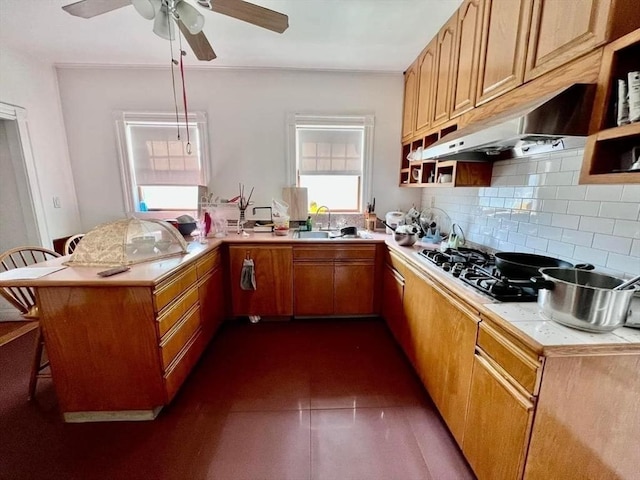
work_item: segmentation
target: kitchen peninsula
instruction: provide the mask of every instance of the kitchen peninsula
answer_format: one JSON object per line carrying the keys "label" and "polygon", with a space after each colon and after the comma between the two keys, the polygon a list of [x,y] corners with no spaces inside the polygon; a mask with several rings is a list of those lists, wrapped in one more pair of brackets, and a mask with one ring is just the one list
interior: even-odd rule
{"label": "kitchen peninsula", "polygon": [[[635,404],[640,395],[640,331],[624,328],[609,334],[588,334],[541,320],[533,303],[497,303],[479,294],[447,273],[421,260],[417,252],[421,246],[400,247],[387,235],[375,233],[371,239],[306,240],[260,234],[212,239],[205,245],[191,243],[187,255],[133,266],[130,272],[102,279],[94,275],[100,268],[67,268],[40,279],[19,282],[36,288],[59,406],[66,421],[151,419],[174,397],[223,319],[234,315],[252,302],[250,291],[237,305],[232,277],[237,261],[231,251],[256,257],[257,288],[261,295],[270,287],[269,276],[279,283],[277,313],[292,317],[304,293],[296,275],[305,275],[306,287],[340,276],[338,268],[350,262],[371,273],[372,278],[358,283],[360,290],[370,289],[372,298],[359,312],[383,316],[429,393],[478,478],[630,478],[639,468],[637,456],[631,454],[640,435],[640,415]],[[256,256],[261,247],[279,252],[274,258]],[[332,308],[341,305],[333,293]],[[0,279],[0,286],[16,282]],[[270,262],[277,257],[279,271]],[[317,266],[317,277],[309,274]],[[265,263],[270,275],[263,275]]]}

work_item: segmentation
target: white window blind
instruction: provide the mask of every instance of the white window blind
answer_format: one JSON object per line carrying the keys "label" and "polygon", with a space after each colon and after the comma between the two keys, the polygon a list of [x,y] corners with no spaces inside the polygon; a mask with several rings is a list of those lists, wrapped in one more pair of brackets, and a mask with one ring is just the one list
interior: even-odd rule
{"label": "white window blind", "polygon": [[364,134],[364,127],[357,128],[349,127],[320,127],[298,126],[297,130],[298,142],[298,175],[362,175],[362,157]]}
{"label": "white window blind", "polygon": [[127,123],[127,132],[136,184],[140,186],[159,185],[203,185],[205,182],[199,149],[200,142],[198,136],[198,130],[195,124],[189,124],[189,134],[191,149],[189,154],[187,146],[187,129],[182,125],[180,139],[177,139],[177,129],[175,125],[160,123],[132,123]]}

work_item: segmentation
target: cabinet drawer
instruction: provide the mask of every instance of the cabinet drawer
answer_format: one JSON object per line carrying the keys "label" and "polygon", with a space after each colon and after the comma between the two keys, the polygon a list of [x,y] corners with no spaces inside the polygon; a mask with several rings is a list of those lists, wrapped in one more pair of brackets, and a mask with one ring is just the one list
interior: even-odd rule
{"label": "cabinet drawer", "polygon": [[176,323],[198,300],[198,289],[194,286],[182,297],[162,311],[157,320],[158,335],[161,337],[171,329]]}
{"label": "cabinet drawer", "polygon": [[387,257],[386,262],[403,277],[406,275],[407,266],[405,262],[401,258],[398,254],[388,249],[387,253]]}
{"label": "cabinet drawer", "polygon": [[196,270],[196,266],[194,265],[189,267],[185,270],[161,283],[154,291],[154,304],[156,312],[158,312],[175,298],[194,284],[197,278]]}
{"label": "cabinet drawer", "polygon": [[220,265],[221,262],[219,250],[217,248],[216,250],[207,254],[201,259],[197,261],[196,266],[197,275],[198,279],[202,278],[209,272]]}
{"label": "cabinet drawer", "polygon": [[179,352],[200,326],[200,314],[199,307],[196,306],[187,313],[162,340],[160,347],[163,365],[165,369],[167,368]]}
{"label": "cabinet drawer", "polygon": [[357,245],[351,246],[338,245],[329,248],[325,247],[294,247],[293,254],[294,261],[299,260],[335,260],[362,259],[375,260],[376,254],[376,245]]}
{"label": "cabinet drawer", "polygon": [[190,372],[198,360],[206,345],[206,340],[202,330],[198,330],[187,343],[174,362],[167,371],[164,377],[165,387],[167,398],[167,402],[171,401]]}
{"label": "cabinet drawer", "polygon": [[533,353],[527,353],[508,339],[497,330],[483,321],[481,322],[478,334],[477,345],[528,392],[533,395],[537,395],[538,383],[538,376],[541,363]]}

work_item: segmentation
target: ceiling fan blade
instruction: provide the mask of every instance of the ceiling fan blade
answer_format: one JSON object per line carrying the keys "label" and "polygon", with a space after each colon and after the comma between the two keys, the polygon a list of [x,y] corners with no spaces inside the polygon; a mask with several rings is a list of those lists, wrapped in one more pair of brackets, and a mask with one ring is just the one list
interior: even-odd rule
{"label": "ceiling fan blade", "polygon": [[288,16],[278,12],[241,0],[198,0],[198,4],[215,12],[223,14],[282,34],[288,27]]}
{"label": "ceiling fan blade", "polygon": [[71,15],[85,18],[89,18],[115,10],[126,6],[131,5],[131,0],[81,0],[63,7],[61,8]]}
{"label": "ceiling fan blade", "polygon": [[197,59],[203,61],[209,61],[215,59],[216,55],[211,46],[208,40],[202,31],[197,34],[191,34],[182,21],[176,21],[182,34],[191,48]]}

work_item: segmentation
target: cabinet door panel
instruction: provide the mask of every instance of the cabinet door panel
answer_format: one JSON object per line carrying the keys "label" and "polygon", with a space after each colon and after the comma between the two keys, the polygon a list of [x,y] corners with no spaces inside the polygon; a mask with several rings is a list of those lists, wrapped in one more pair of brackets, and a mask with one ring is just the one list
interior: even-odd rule
{"label": "cabinet door panel", "polygon": [[527,60],[527,70],[525,74],[525,81],[532,79],[598,47],[606,41],[606,32],[608,20],[608,11],[612,3],[604,0],[534,0],[533,15],[531,25],[531,34],[528,47]]}
{"label": "cabinet door panel", "polygon": [[431,318],[431,285],[426,281],[411,268],[407,268],[405,275],[405,291],[403,301],[404,312],[406,316],[406,339],[402,347],[420,377],[424,379],[426,373],[417,359],[422,357],[425,346],[427,335],[425,331],[429,326],[429,318]]}
{"label": "cabinet door panel", "polygon": [[210,273],[199,283],[198,289],[203,337],[207,343],[221,324],[224,318],[223,272],[222,268],[218,268]]}
{"label": "cabinet door panel", "polygon": [[411,65],[405,74],[404,100],[403,115],[403,121],[402,136],[403,138],[408,137],[412,134],[415,128],[415,118],[416,96],[417,82],[415,65]]}
{"label": "cabinet door panel", "polygon": [[455,37],[457,22],[457,15],[454,16],[440,31],[437,38],[435,86],[434,93],[432,126],[438,125],[448,120],[450,115],[451,89],[451,84],[455,45]]}
{"label": "cabinet door panel", "polygon": [[531,13],[531,0],[486,0],[484,14],[479,70],[477,104],[481,104],[506,92],[518,86],[523,82],[525,62],[526,46],[529,32]]}
{"label": "cabinet door panel", "polygon": [[425,49],[418,60],[417,73],[418,77],[417,82],[417,98],[416,131],[430,127],[433,108],[433,98],[435,78],[436,52],[436,44],[434,39]]}
{"label": "cabinet door panel", "polygon": [[522,478],[525,457],[533,416],[533,404],[514,389],[490,364],[483,356],[476,354],[474,359],[473,372],[463,445],[463,452],[479,479],[517,479]]}
{"label": "cabinet door panel", "polygon": [[334,273],[333,262],[303,262],[294,264],[294,311],[295,315],[332,315],[334,310],[333,303],[334,282],[333,277]]}
{"label": "cabinet door panel", "polygon": [[336,263],[334,271],[334,314],[341,315],[374,314],[374,289],[375,267],[373,263]]}
{"label": "cabinet door panel", "polygon": [[[231,246],[229,249],[233,314],[237,316],[244,315],[293,315],[292,248],[283,246],[258,247],[254,246]],[[245,257],[253,259],[255,267],[256,290],[241,290],[240,285],[242,268]]]}
{"label": "cabinet door panel", "polygon": [[457,58],[453,71],[452,86],[452,105],[451,118],[455,117],[469,110],[475,106],[476,90],[478,74],[478,66],[482,28],[482,20],[483,4],[481,0],[465,0],[459,10],[456,37],[455,57]]}
{"label": "cabinet door panel", "polygon": [[421,351],[418,361],[424,374],[423,380],[428,391],[455,439],[461,445],[464,432],[464,424],[470,386],[478,319],[474,313],[435,286],[430,286],[430,316],[426,320],[429,325],[424,334],[425,347]]}
{"label": "cabinet door panel", "polygon": [[393,269],[389,266],[385,265],[383,272],[382,305],[382,316],[386,321],[389,328],[399,344],[403,346],[406,342],[407,332],[406,321],[403,308],[404,284],[404,279]]}

